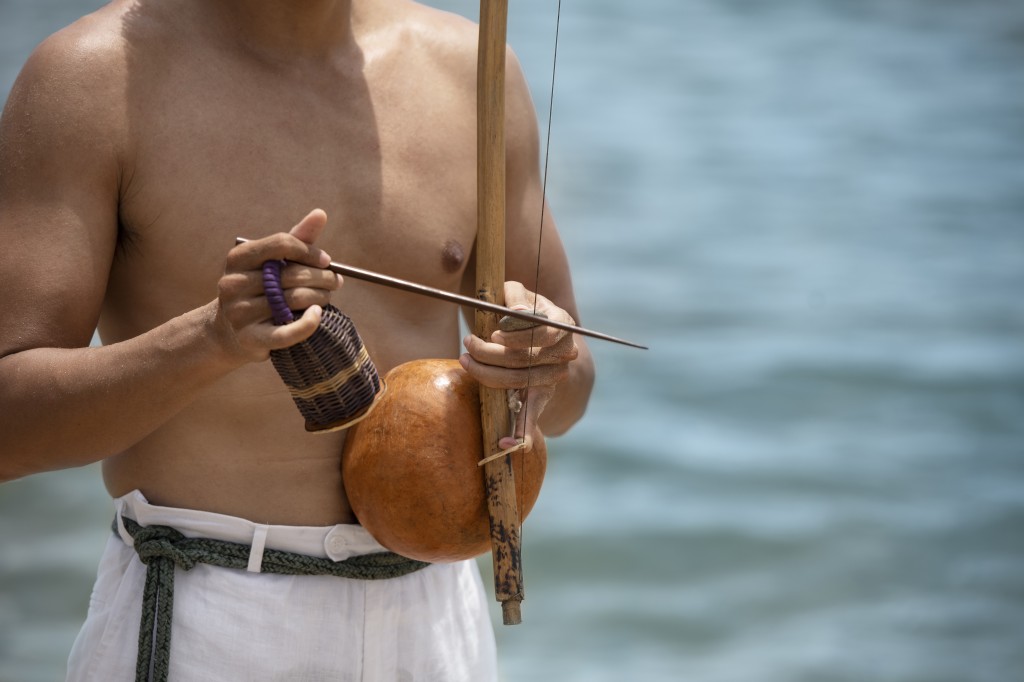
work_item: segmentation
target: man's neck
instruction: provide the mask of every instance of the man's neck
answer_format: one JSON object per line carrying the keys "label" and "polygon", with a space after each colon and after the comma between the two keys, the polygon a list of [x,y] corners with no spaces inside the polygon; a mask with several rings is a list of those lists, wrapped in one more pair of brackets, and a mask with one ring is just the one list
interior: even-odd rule
{"label": "man's neck", "polygon": [[217,27],[225,36],[237,40],[240,45],[268,59],[310,58],[315,59],[329,57],[355,45],[354,32],[367,12],[362,8],[366,4],[358,0],[218,0],[206,6],[214,15]]}

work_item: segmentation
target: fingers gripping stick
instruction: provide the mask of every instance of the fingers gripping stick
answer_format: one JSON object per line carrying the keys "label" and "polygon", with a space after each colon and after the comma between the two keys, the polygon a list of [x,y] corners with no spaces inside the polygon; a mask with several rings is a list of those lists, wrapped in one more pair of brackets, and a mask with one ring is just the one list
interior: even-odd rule
{"label": "fingers gripping stick", "polygon": [[[287,348],[271,351],[271,361],[287,387],[295,404],[306,421],[306,431],[329,432],[349,427],[370,413],[385,388],[352,320],[332,305],[324,307],[320,325],[309,339]],[[290,324],[295,319],[285,300],[280,278],[284,261],[272,260],[263,265],[264,288],[275,325]]]}

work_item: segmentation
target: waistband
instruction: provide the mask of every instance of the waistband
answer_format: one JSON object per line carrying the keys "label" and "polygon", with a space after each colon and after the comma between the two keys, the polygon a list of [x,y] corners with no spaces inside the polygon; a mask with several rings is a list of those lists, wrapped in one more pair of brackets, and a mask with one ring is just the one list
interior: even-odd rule
{"label": "waistband", "polygon": [[129,547],[135,544],[121,519],[123,515],[143,526],[171,526],[187,538],[205,538],[251,545],[248,571],[259,572],[264,549],[272,549],[342,562],[351,557],[388,551],[363,527],[357,524],[341,524],[330,526],[294,526],[259,524],[239,517],[190,509],[157,506],[150,503],[138,489],[114,500],[117,516],[117,534]]}
{"label": "waistband", "polygon": [[[351,553],[344,561],[330,558],[335,540],[347,538],[367,546],[381,547],[360,526],[302,527],[264,525],[225,515],[151,505],[138,490],[115,501],[117,512],[115,530],[122,540],[131,545],[147,568],[143,591],[135,682],[167,682],[169,676],[176,570],[190,571],[200,563],[236,571],[246,566],[249,572],[262,572],[265,562],[268,573],[295,576],[334,576],[341,578],[372,580],[398,578],[425,568],[428,564],[399,556],[386,550],[366,555],[353,554],[354,547],[346,546],[345,551]],[[270,543],[305,546],[301,551],[271,547]],[[237,538],[250,533],[254,536],[251,546]],[[198,527],[205,533],[198,535]],[[320,552],[329,556],[315,556]]]}

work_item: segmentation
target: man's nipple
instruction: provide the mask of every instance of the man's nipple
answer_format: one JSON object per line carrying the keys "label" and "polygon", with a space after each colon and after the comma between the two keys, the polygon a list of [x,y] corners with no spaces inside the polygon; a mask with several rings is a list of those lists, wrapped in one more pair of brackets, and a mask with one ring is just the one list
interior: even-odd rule
{"label": "man's nipple", "polygon": [[458,272],[461,268],[465,260],[465,254],[462,246],[457,240],[448,240],[444,245],[441,255],[442,265],[445,271],[451,273]]}

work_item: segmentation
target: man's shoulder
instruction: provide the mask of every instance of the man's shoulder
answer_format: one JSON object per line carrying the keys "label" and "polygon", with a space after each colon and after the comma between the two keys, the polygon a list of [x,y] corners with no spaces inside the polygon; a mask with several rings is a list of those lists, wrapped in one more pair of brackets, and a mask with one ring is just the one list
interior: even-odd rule
{"label": "man's shoulder", "polygon": [[429,58],[434,64],[442,67],[458,77],[470,76],[471,82],[475,77],[478,31],[477,24],[462,16],[415,2],[405,2],[407,11],[403,13],[402,27],[407,39],[405,43],[418,46],[423,52],[422,56]]}
{"label": "man's shoulder", "polygon": [[121,33],[121,22],[119,16],[111,11],[102,10],[86,16],[49,36],[36,47],[23,68],[23,74],[28,77],[39,76],[47,79],[54,78],[73,80],[100,78],[109,80],[113,70],[124,64],[126,49]]}
{"label": "man's shoulder", "polygon": [[[414,38],[414,43],[424,46],[431,56],[446,66],[459,76],[468,76],[470,81],[475,85],[479,40],[479,26],[476,22],[457,14],[426,6],[411,0],[406,0],[404,5],[410,9],[405,15],[404,30]],[[514,51],[509,47],[506,56],[506,66],[517,82],[522,80],[521,67]]]}
{"label": "man's shoulder", "polygon": [[[402,42],[403,46],[415,45],[421,48],[410,58],[420,64],[429,63],[433,70],[432,76],[444,75],[455,90],[475,99],[479,35],[479,24],[462,16],[420,4],[411,0],[399,0],[404,8],[402,25],[405,38]],[[506,54],[506,81],[507,85],[506,116],[506,136],[511,140],[510,144],[529,151],[537,146],[536,116],[528,85],[520,63],[514,51],[508,47]]]}
{"label": "man's shoulder", "polygon": [[475,48],[478,31],[476,23],[458,14],[422,4],[413,0],[405,0],[404,5],[405,9],[403,13],[408,26],[425,32],[437,39],[461,46],[471,45]]}
{"label": "man's shoulder", "polygon": [[0,123],[0,149],[5,164],[27,161],[29,157],[40,159],[57,155],[92,155],[119,143],[124,129],[124,48],[115,23],[108,17],[93,14],[84,18],[50,36],[38,45],[25,63],[10,92]]}
{"label": "man's shoulder", "polygon": [[36,47],[24,65],[12,89],[8,109],[23,108],[34,116],[50,113],[59,117],[75,113],[84,116],[101,115],[116,109],[114,99],[123,97],[126,51],[116,18],[109,13],[101,11],[85,17],[49,36]]}

